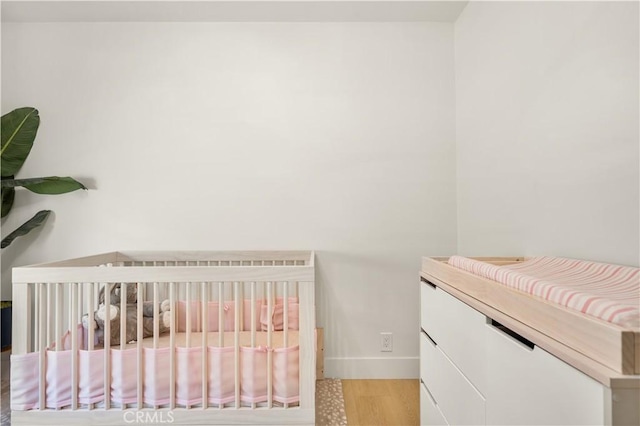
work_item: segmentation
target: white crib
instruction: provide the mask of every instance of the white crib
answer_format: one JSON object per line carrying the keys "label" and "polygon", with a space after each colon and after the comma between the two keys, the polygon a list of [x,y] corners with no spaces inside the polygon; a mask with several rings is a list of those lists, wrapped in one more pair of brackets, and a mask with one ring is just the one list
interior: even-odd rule
{"label": "white crib", "polygon": [[[12,422],[16,424],[159,424],[315,424],[315,377],[316,373],[314,281],[314,253],[309,251],[151,252],[117,252],[13,269]],[[119,324],[121,345],[112,345],[109,338],[97,346],[94,327],[81,327],[83,314],[93,325],[100,287],[118,285],[122,287],[135,286],[139,302],[128,306],[123,298],[119,306],[121,313],[136,308],[138,318],[142,318],[142,301],[152,301],[156,306],[164,299],[168,299],[171,312],[170,331],[160,335],[160,313],[153,314],[153,335],[143,339],[142,321],[137,321],[135,341],[126,342],[127,314],[120,314]],[[104,335],[110,336],[110,322],[105,320]],[[105,291],[105,304],[110,304],[109,291]]]}

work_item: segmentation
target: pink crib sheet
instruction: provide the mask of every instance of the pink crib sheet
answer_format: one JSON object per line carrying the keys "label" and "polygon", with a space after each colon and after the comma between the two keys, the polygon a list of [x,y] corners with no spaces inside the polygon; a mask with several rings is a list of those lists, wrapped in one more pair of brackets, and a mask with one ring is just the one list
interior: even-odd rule
{"label": "pink crib sheet", "polygon": [[453,266],[492,280],[582,313],[633,330],[640,330],[640,268],[555,257],[537,257],[513,265],[499,266],[459,256],[451,256],[448,263]]}

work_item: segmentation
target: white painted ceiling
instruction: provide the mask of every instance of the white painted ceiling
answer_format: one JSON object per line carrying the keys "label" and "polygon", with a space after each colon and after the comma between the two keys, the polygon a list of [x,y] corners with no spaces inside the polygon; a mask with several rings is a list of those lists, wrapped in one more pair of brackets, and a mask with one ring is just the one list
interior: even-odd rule
{"label": "white painted ceiling", "polygon": [[454,22],[466,5],[468,1],[373,0],[213,0],[180,1],[174,0],[111,0],[95,1],[73,0],[15,0],[1,2],[2,22],[204,22],[249,22],[253,21],[266,22],[273,21],[296,22],[395,22],[410,21]]}

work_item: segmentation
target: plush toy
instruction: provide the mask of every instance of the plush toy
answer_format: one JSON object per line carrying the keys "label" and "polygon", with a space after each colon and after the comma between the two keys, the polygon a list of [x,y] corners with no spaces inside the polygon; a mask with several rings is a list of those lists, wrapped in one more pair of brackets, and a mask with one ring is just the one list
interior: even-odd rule
{"label": "plush toy", "polygon": [[[105,305],[104,286],[99,292],[99,309],[95,312],[93,327],[95,331],[94,345],[99,346],[104,346],[104,332],[105,318],[110,318],[110,345],[120,345],[120,318],[122,291],[120,284],[114,284],[110,290],[110,306]],[[154,336],[154,312],[159,314],[159,334],[169,331],[171,322],[170,302],[165,300],[156,307],[152,301],[144,301],[142,309],[142,324],[143,338]],[[137,304],[137,285],[131,283],[126,286],[126,343],[137,341],[137,323],[138,319]],[[83,327],[88,330],[88,314],[85,314],[82,319]]]}

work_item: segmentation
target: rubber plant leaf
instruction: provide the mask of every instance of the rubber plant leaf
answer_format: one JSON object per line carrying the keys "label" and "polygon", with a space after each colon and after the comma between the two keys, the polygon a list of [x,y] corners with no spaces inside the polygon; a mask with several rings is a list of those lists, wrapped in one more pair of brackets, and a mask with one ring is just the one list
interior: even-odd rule
{"label": "rubber plant leaf", "polygon": [[34,229],[40,226],[44,223],[51,212],[51,210],[42,210],[37,213],[30,219],[15,230],[6,237],[2,239],[1,244],[1,248],[3,249],[11,244],[18,237],[26,235]]}
{"label": "rubber plant leaf", "polygon": [[87,189],[83,184],[70,177],[64,177],[53,176],[49,177],[44,177],[21,179],[2,179],[2,189],[8,188],[23,187],[32,192],[40,194],[46,194],[51,195],[62,194],[75,191],[81,189]]}
{"label": "rubber plant leaf", "polygon": [[[7,216],[11,209],[13,205],[15,196],[15,189],[12,187],[4,187],[4,185],[1,189],[1,196],[2,194],[1,203],[1,217],[3,218]],[[8,179],[13,179],[13,176],[9,176]]]}
{"label": "rubber plant leaf", "polygon": [[12,111],[6,114],[1,117],[1,149],[0,153],[1,161],[1,176],[7,176],[15,175],[22,166],[30,152],[34,142],[40,122],[40,118],[37,109],[30,107],[23,107]]}

